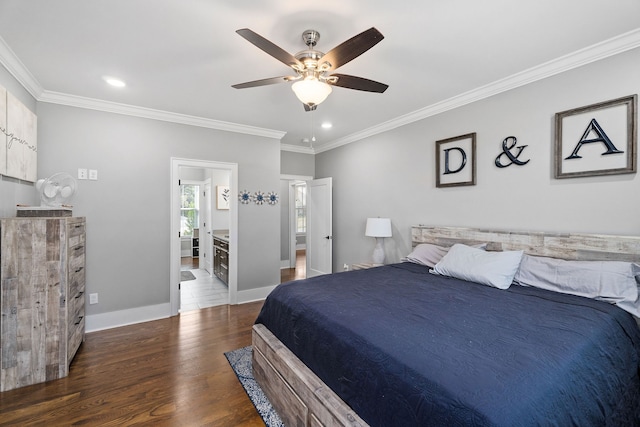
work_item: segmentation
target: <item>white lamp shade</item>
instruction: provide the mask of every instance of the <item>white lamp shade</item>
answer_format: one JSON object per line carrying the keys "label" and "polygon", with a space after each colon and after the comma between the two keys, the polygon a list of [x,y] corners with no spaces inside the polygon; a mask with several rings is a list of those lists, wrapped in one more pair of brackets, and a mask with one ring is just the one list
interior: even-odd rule
{"label": "white lamp shade", "polygon": [[365,236],[374,237],[391,237],[392,235],[391,222],[389,218],[368,218],[366,225]]}
{"label": "white lamp shade", "polygon": [[295,82],[292,86],[292,89],[301,102],[308,105],[318,105],[325,100],[332,91],[331,86],[314,78],[311,78]]}

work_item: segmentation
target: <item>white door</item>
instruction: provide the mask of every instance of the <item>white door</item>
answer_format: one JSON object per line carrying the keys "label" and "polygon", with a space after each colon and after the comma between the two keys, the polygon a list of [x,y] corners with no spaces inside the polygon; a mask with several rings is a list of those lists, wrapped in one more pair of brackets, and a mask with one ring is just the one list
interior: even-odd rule
{"label": "white door", "polygon": [[213,242],[211,229],[212,215],[211,215],[213,207],[212,206],[211,181],[207,180],[204,185],[204,204],[206,207],[203,220],[203,232],[200,237],[200,262],[202,263],[199,268],[204,268],[211,276],[213,273]]}
{"label": "white door", "polygon": [[332,273],[332,177],[307,181],[307,204],[306,273],[307,277],[312,277],[324,274]]}

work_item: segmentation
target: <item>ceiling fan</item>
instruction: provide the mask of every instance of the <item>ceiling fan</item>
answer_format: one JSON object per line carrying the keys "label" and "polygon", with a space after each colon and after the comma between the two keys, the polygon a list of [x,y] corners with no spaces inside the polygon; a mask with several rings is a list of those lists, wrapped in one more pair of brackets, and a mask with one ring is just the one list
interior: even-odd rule
{"label": "ceiling fan", "polygon": [[331,73],[336,69],[356,58],[380,42],[384,37],[376,28],[372,27],[335,47],[326,54],[314,49],[320,38],[319,32],[314,30],[303,31],[302,38],[308,48],[292,55],[250,29],[240,29],[236,31],[242,37],[276,59],[295,70],[295,75],[269,78],[232,85],[235,89],[240,89],[294,81],[292,88],[298,98],[304,105],[306,111],[313,111],[330,94],[333,86],[363,91],[382,93],[387,89],[389,85],[360,77],[343,74]]}

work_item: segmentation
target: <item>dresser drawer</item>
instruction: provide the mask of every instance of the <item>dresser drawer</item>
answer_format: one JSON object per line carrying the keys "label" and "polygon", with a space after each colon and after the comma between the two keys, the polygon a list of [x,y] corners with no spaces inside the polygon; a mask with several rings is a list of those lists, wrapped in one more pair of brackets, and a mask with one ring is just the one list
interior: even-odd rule
{"label": "dresser drawer", "polygon": [[85,295],[84,290],[76,294],[68,299],[68,325],[69,329],[68,336],[70,339],[73,334],[73,330],[78,323],[84,318],[85,314]]}
{"label": "dresser drawer", "polygon": [[84,245],[85,239],[85,226],[86,222],[85,222],[84,218],[74,218],[67,220],[67,233],[68,243],[70,248],[81,244]]}
{"label": "dresser drawer", "polygon": [[85,321],[84,315],[82,318],[77,319],[77,324],[74,324],[74,328],[70,328],[70,332],[68,344],[67,361],[67,366],[70,364],[78,349],[84,339]]}
{"label": "dresser drawer", "polygon": [[75,263],[69,265],[68,279],[69,285],[69,291],[68,298],[72,298],[76,296],[79,292],[84,292],[86,278],[85,277],[85,273],[84,260],[81,264]]}
{"label": "dresser drawer", "polygon": [[84,264],[85,252],[85,241],[76,243],[74,246],[70,244],[68,248],[68,255],[69,263],[73,263],[73,262],[77,263],[82,262],[80,263]]}

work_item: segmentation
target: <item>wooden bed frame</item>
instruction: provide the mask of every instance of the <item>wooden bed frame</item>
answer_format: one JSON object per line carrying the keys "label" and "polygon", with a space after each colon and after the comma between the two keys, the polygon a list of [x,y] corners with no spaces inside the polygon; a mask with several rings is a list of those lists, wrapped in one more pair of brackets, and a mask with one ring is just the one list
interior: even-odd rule
{"label": "wooden bed frame", "polygon": [[[258,324],[253,326],[253,368],[255,377],[286,426],[364,426],[368,425],[343,401],[330,389],[263,325]],[[500,231],[469,228],[431,227],[419,225],[411,228],[413,246],[422,243],[430,243],[442,246],[450,246],[456,243],[474,244],[488,243],[487,250],[524,250],[527,254],[574,260],[614,260],[640,263],[640,236],[623,236]]]}

